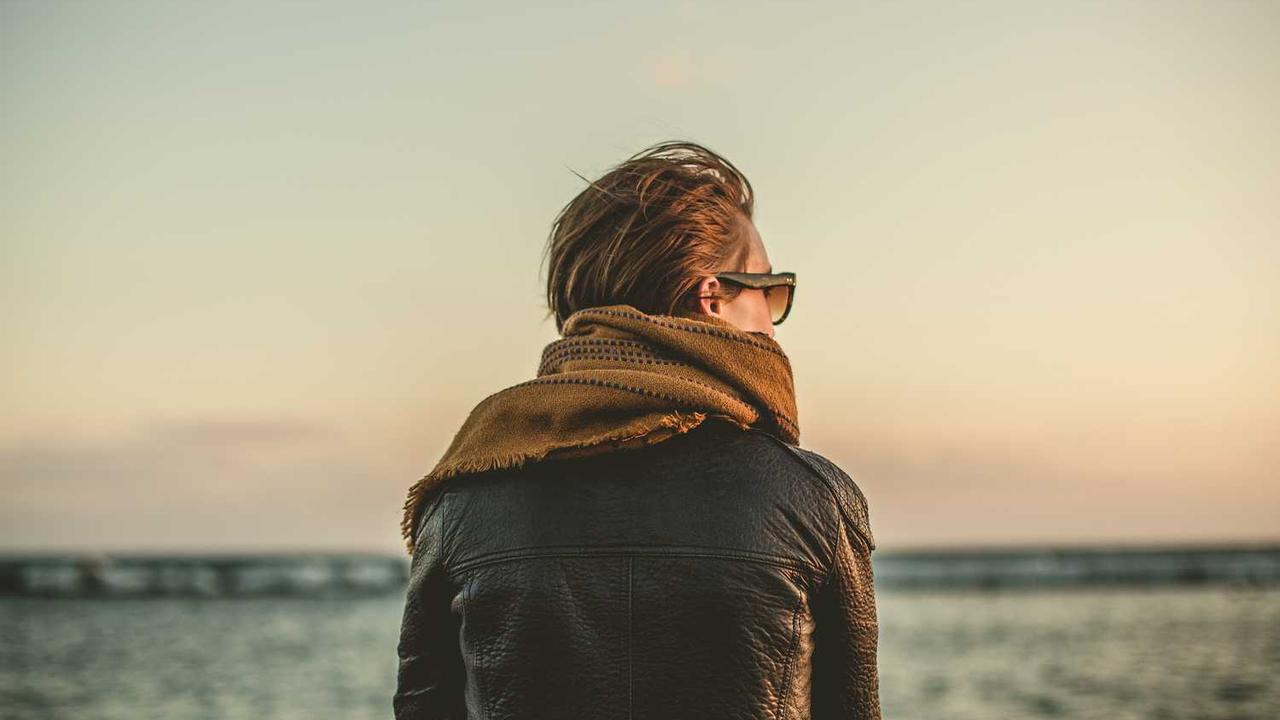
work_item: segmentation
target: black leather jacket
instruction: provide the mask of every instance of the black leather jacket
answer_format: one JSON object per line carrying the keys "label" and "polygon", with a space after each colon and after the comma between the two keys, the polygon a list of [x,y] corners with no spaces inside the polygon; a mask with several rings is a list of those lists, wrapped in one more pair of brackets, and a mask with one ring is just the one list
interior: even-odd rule
{"label": "black leather jacket", "polygon": [[398,686],[393,699],[396,720],[544,718],[707,719],[720,718],[880,718],[877,660],[878,626],[870,554],[874,547],[864,496],[850,477],[819,454],[788,445],[762,430],[745,431],[711,418],[689,432],[648,447],[594,456],[545,461],[517,470],[494,471],[451,478],[428,496],[419,524],[398,648]]}

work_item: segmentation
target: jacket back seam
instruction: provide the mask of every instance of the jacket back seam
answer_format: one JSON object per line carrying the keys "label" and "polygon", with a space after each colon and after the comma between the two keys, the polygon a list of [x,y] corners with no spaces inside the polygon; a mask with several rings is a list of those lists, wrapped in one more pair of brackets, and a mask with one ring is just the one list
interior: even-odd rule
{"label": "jacket back seam", "polygon": [[684,552],[656,549],[647,546],[633,547],[613,547],[594,550],[589,546],[574,546],[575,549],[566,550],[500,551],[499,556],[468,560],[458,564],[452,571],[458,574],[495,564],[519,560],[555,557],[660,557],[673,558],[684,557],[735,560],[778,567],[810,574],[814,577],[825,574],[826,570],[803,561],[753,555],[741,553],[696,551]]}
{"label": "jacket back seam", "polygon": [[503,555],[525,552],[566,551],[598,552],[606,554],[615,551],[644,551],[681,553],[685,551],[723,553],[757,557],[762,559],[802,566],[815,567],[813,563],[801,558],[795,558],[760,550],[746,549],[729,546],[692,543],[620,543],[604,544],[576,542],[555,544],[552,543],[525,545],[480,553],[467,558],[457,565],[460,569],[475,561]]}
{"label": "jacket back seam", "polygon": [[804,601],[802,599],[792,610],[792,626],[791,639],[785,665],[782,687],[774,716],[780,720],[785,709],[786,700],[790,692],[792,681],[792,675],[799,636],[798,619]]}
{"label": "jacket back seam", "polygon": [[628,671],[628,719],[631,720],[634,710],[633,638],[633,598],[634,556],[628,558],[628,622],[627,631]]}
{"label": "jacket back seam", "polygon": [[[478,662],[475,668],[472,679],[475,685],[475,693],[480,702],[481,710],[482,720],[486,720],[489,716],[488,705],[487,699],[484,694],[479,680],[479,676],[483,669]],[[474,580],[474,576],[470,576],[463,584],[462,596],[463,616],[463,622],[465,623],[468,616],[468,608]],[[482,651],[477,653],[477,660],[481,659]]]}

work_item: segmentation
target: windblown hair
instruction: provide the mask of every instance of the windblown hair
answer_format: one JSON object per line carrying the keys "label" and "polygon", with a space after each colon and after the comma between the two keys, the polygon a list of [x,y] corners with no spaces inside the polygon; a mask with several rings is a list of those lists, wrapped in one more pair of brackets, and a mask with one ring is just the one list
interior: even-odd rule
{"label": "windblown hair", "polygon": [[[693,293],[701,277],[723,271],[743,271],[749,249],[747,226],[754,211],[754,194],[748,179],[726,159],[695,142],[669,141],[648,147],[610,170],[587,187],[561,210],[553,224],[546,251],[549,267],[547,286],[548,315],[554,314],[558,332],[569,315],[583,308],[626,303],[647,314],[671,314],[679,307],[696,308],[697,300]],[[719,297],[730,301],[739,291],[735,285],[724,284]]]}

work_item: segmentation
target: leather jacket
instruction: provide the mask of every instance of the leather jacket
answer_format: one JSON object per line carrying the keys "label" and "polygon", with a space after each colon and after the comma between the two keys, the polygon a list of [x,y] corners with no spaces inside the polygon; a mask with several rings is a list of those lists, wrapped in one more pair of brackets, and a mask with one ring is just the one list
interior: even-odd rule
{"label": "leather jacket", "polygon": [[865,498],[850,476],[819,454],[791,446],[761,429],[743,430],[712,418],[686,433],[644,448],[536,463],[514,470],[494,470],[450,478],[423,500],[398,646],[399,667],[393,703],[396,720],[545,718],[706,719],[719,718],[880,719],[877,661],[878,623],[870,555],[874,547]]}

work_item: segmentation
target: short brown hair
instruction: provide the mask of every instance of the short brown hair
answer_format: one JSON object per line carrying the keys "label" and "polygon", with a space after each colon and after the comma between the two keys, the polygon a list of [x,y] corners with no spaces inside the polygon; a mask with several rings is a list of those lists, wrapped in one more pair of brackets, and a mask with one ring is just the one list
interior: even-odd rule
{"label": "short brown hair", "polygon": [[[685,141],[668,141],[649,147],[614,167],[569,202],[556,217],[548,241],[547,302],[559,332],[568,316],[583,308],[626,303],[648,314],[669,314],[687,302],[700,277],[727,270],[742,270],[749,250],[747,228],[754,211],[754,193],[747,178],[725,158],[698,144]],[[737,288],[727,284],[721,295],[727,300],[736,295]]]}

